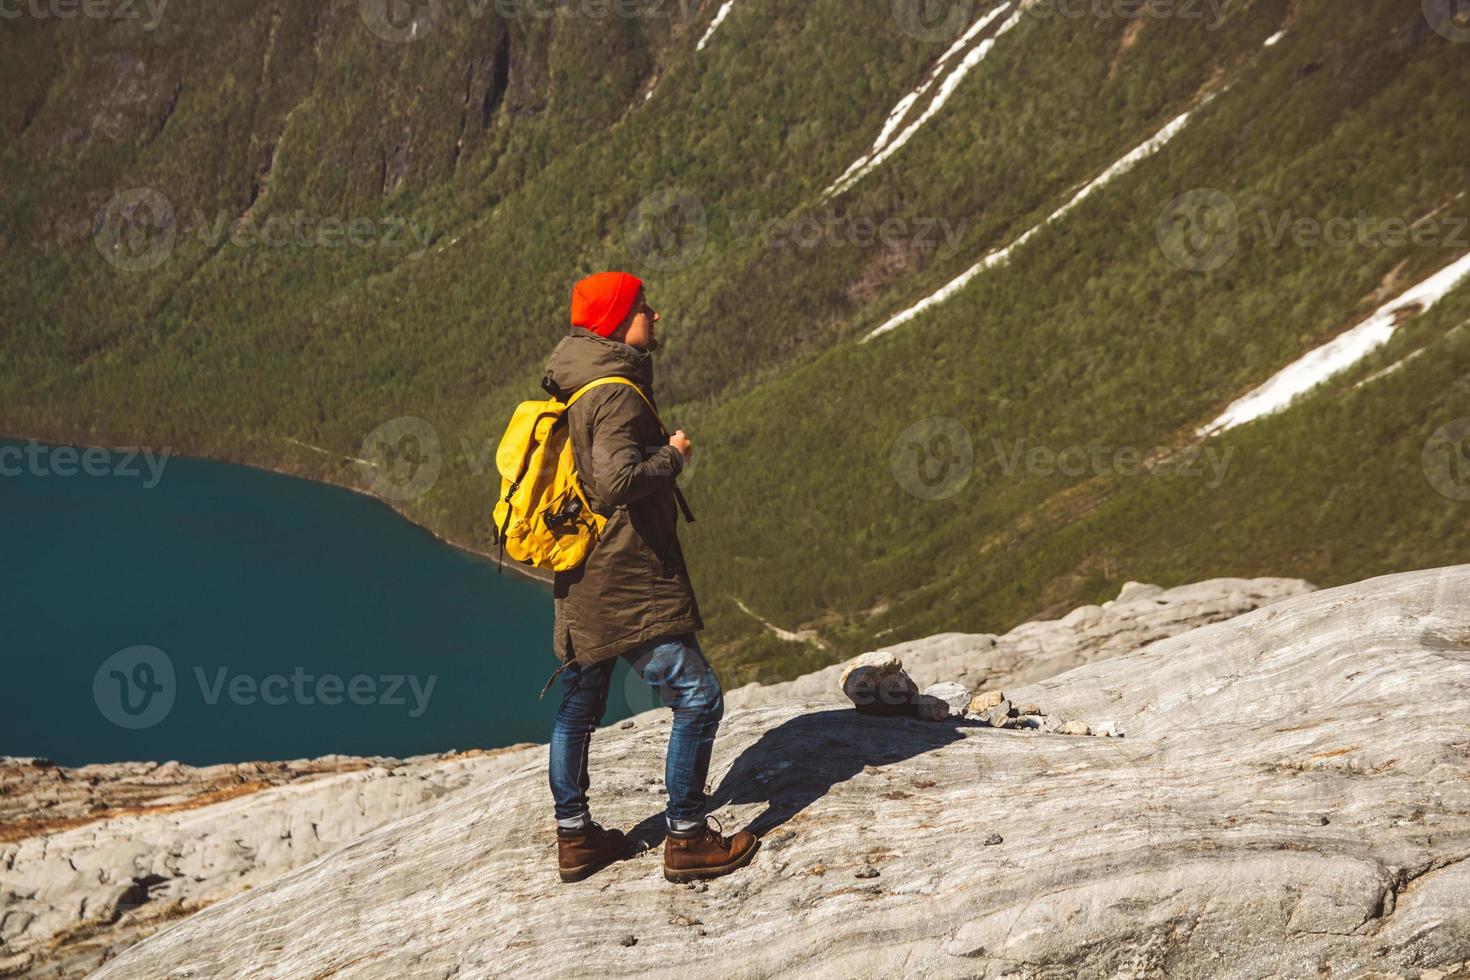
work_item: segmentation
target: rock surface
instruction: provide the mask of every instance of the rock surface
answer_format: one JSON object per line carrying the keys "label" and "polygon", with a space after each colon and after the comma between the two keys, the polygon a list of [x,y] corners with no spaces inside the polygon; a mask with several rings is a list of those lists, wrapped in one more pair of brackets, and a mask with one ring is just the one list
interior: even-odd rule
{"label": "rock surface", "polygon": [[[1013,687],[1051,677],[1080,665],[1134,651],[1187,630],[1226,619],[1314,590],[1312,585],[1302,580],[1273,578],[1247,579],[1222,578],[1169,589],[1128,583],[1117,598],[1100,606],[1081,607],[1060,620],[1025,623],[1004,635],[949,633],[901,643],[870,654],[876,660],[886,654],[899,661],[920,689],[941,682],[959,682],[974,691]],[[841,685],[838,678],[846,665],[834,665],[792,681],[764,685],[752,684],[726,692],[726,705],[740,707],[779,703],[795,699],[829,698]]]}
{"label": "rock surface", "polygon": [[979,715],[1007,703],[1007,700],[1003,691],[994,690],[974,694],[967,707],[969,713]]}
{"label": "rock surface", "polygon": [[[50,833],[91,822],[170,807],[206,805],[280,785],[340,773],[403,765],[402,759],[335,755],[306,760],[236,763],[197,767],[175,761],[106,763],[67,768],[41,758],[0,757],[0,840],[9,841],[46,832]],[[463,757],[485,754],[474,749]]]}
{"label": "rock surface", "polygon": [[[616,864],[581,886],[560,884],[545,812],[544,761],[535,754],[504,775],[367,834],[314,862],[171,926],[101,968],[98,978],[563,976],[718,976],[1197,977],[1441,976],[1470,956],[1470,566],[1390,577],[1299,597],[1029,685],[1005,679],[1008,695],[1094,726],[1122,723],[1127,739],[1080,739],[976,724],[864,716],[839,699],[830,673],[818,702],[792,699],[728,712],[716,747],[714,799],[725,828],[753,827],[770,841],[747,870],[697,889],[669,886],[655,853]],[[662,770],[664,729],[601,731],[593,746],[593,804],[600,821],[652,837],[660,804],[639,790],[645,774]],[[1024,672],[988,648],[937,638],[933,652],[911,643],[903,659],[953,667],[969,648],[988,677]],[[1064,637],[1109,621],[1118,604],[1010,636]],[[1051,661],[1090,657],[1078,647],[1038,650]]]}
{"label": "rock surface", "polygon": [[517,748],[400,760],[329,757],[317,760],[204,767],[124,763],[64,769],[39,760],[7,759],[0,763],[0,796],[7,819],[0,826],[0,976],[78,977],[164,924],[273,879],[383,825],[426,808],[467,787],[484,785],[545,749]]}

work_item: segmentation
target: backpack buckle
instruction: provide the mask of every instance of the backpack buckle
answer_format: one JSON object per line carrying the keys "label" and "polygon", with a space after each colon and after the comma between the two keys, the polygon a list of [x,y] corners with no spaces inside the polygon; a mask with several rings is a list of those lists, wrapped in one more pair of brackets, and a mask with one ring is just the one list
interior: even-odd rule
{"label": "backpack buckle", "polygon": [[566,502],[560,510],[554,513],[548,513],[545,517],[545,521],[549,529],[554,531],[567,524],[575,522],[581,513],[582,509],[582,504],[580,500],[574,497]]}

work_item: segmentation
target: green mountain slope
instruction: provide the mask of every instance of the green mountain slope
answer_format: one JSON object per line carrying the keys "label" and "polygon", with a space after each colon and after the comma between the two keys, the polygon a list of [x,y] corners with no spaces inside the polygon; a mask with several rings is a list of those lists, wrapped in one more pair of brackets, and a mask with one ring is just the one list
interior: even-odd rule
{"label": "green mountain slope", "polygon": [[[1458,288],[1364,359],[1283,412],[1201,442],[1193,434],[1231,401],[1463,255],[1470,125],[1456,98],[1470,78],[1470,45],[1415,3],[1264,0],[1163,7],[1135,18],[1060,15],[1085,4],[980,4],[951,31],[915,30],[917,4],[739,1],[700,51],[717,5],[648,2],[624,18],[597,4],[565,4],[554,17],[500,16],[491,5],[420,6],[416,40],[385,40],[358,3],[189,5],[174,0],[158,23],[19,19],[0,38],[12,99],[3,111],[5,330],[0,346],[0,431],[59,439],[164,445],[383,491],[408,515],[458,542],[483,547],[492,449],[511,405],[535,394],[542,359],[560,334],[569,283],[594,268],[625,267],[648,278],[667,328],[657,371],[665,417],[693,433],[700,450],[683,483],[700,520],[684,532],[714,651],[734,680],[788,675],[875,644],[945,630],[982,631],[1112,594],[1128,578],[1170,583],[1221,574],[1304,576],[1324,585],[1463,559],[1470,532],[1455,444],[1431,437],[1470,411],[1470,289]],[[370,433],[403,416],[427,419],[438,436],[438,477],[423,495],[404,497],[356,462]],[[93,235],[118,192],[152,187],[174,213],[141,272],[103,261]],[[1201,270],[1168,218],[1173,201],[1228,201],[1227,258]],[[865,343],[872,330],[1027,233],[1023,243],[949,299]],[[1316,244],[1292,222],[1361,218],[1378,239]],[[824,193],[878,138],[913,132],[849,190]],[[321,244],[334,220],[377,244]],[[285,244],[229,239],[231,221]],[[1432,215],[1417,240],[1383,231]],[[994,12],[985,30],[952,49],[960,30]]]}

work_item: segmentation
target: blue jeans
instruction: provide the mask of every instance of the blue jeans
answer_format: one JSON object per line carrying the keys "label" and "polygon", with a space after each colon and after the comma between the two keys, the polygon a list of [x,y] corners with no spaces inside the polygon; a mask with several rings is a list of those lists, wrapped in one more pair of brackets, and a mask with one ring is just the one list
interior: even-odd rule
{"label": "blue jeans", "polygon": [[[650,641],[622,655],[647,684],[658,689],[663,704],[675,712],[666,757],[665,784],[669,799],[666,814],[670,827],[675,823],[702,822],[705,815],[705,788],[715,736],[724,710],[722,687],[705,658],[693,633]],[[562,673],[563,697],[553,727],[550,745],[549,781],[558,821],[564,823],[588,818],[588,754],[592,734],[605,713],[615,658],[589,665],[574,662]]]}

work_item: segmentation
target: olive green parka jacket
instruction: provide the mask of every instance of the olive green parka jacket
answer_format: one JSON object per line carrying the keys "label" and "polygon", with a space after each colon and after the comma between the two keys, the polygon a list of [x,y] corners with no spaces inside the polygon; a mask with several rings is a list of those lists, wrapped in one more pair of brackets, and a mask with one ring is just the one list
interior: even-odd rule
{"label": "olive green parka jacket", "polygon": [[[603,385],[584,394],[566,413],[576,466],[590,506],[608,519],[600,538],[581,566],[554,577],[554,650],[559,660],[588,664],[613,658],[647,641],[702,630],[703,623],[677,535],[675,480],[685,464],[683,453],[669,444],[653,410],[627,385]],[[635,382],[655,405],[651,353],[576,327],[552,351],[545,368],[547,390],[565,399],[582,386],[599,377],[620,376]]]}

